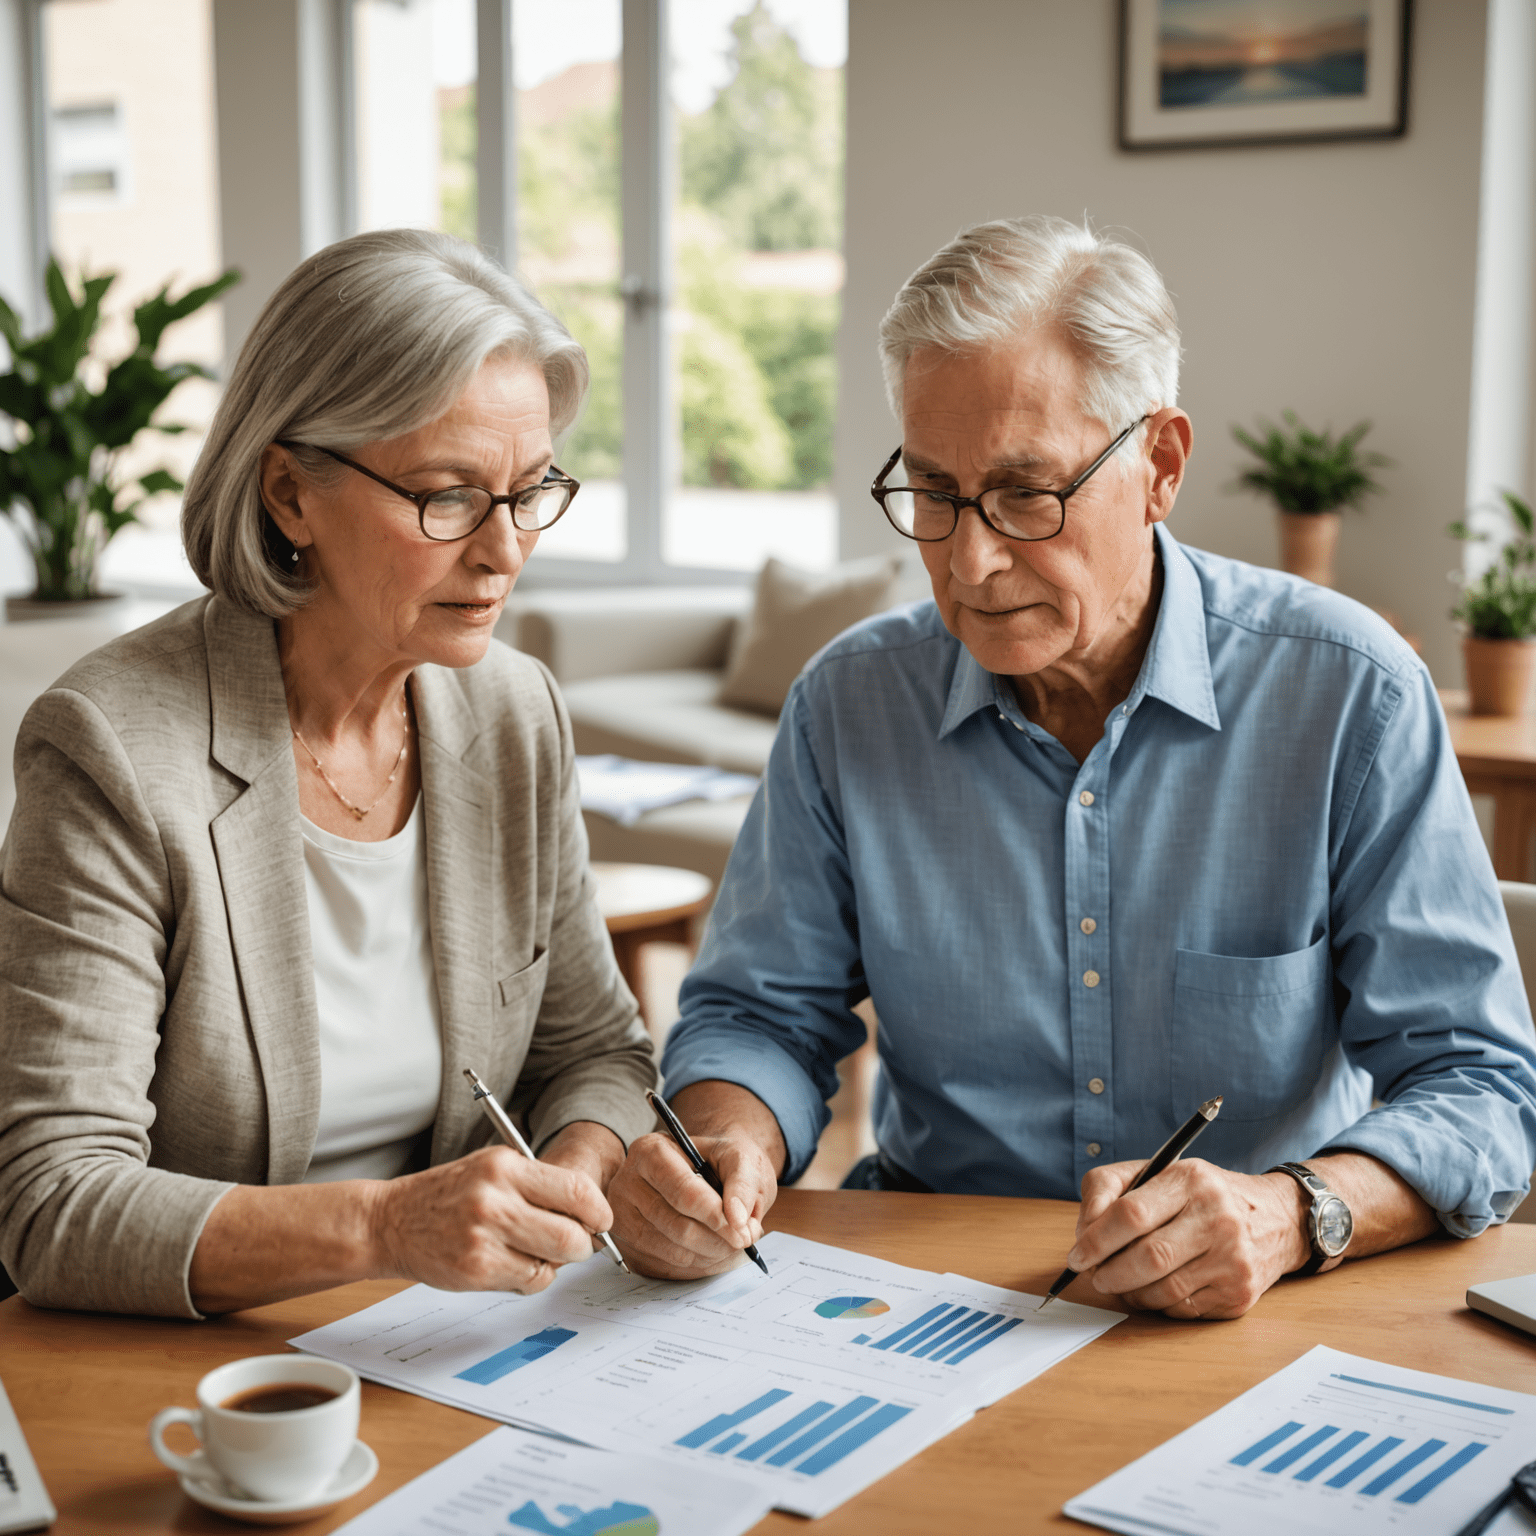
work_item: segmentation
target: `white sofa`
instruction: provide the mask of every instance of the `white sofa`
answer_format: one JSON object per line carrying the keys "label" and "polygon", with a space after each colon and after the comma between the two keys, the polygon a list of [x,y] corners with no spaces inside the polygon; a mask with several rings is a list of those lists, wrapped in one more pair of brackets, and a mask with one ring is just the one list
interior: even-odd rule
{"label": "white sofa", "polygon": [[[778,722],[768,715],[724,707],[715,702],[736,629],[750,610],[753,595],[748,588],[670,588],[605,591],[537,591],[517,595],[498,626],[497,635],[548,664],[559,683],[571,716],[578,753],[612,753],[639,760],[706,764],[753,775],[762,773]],[[647,813],[628,828],[595,813],[585,817],[594,859],[666,864],[698,870],[718,882],[751,799],[745,796],[719,802],[692,802]]]}

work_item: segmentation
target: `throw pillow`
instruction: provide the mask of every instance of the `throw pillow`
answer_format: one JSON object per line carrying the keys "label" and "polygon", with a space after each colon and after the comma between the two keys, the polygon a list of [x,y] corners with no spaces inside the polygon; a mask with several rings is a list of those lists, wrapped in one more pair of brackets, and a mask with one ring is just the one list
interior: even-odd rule
{"label": "throw pillow", "polygon": [[902,564],[898,556],[852,561],[826,573],[798,569],[770,557],[759,574],[753,611],[740,625],[717,701],[723,705],[778,715],[792,683],[807,661],[840,632],[890,605]]}

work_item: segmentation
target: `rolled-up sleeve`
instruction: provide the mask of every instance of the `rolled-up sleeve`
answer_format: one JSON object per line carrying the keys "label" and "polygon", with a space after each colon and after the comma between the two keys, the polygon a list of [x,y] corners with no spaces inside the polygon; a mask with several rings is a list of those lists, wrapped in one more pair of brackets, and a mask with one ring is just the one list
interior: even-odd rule
{"label": "rolled-up sleeve", "polygon": [[838,803],[816,761],[805,676],[791,691],[765,774],[730,859],[699,957],[679,994],[681,1017],[669,1036],[661,1068],[669,1095],[704,1079],[726,1081],[746,1088],[765,1103],[779,1122],[788,1153],[783,1182],[798,1180],[810,1161],[829,1116],[826,1102],[838,1090],[836,1063],[864,1042],[868,1031],[851,1009],[868,995],[861,962],[854,890]]}
{"label": "rolled-up sleeve", "polygon": [[1472,817],[1470,804],[1433,685],[1424,669],[1415,667],[1384,700],[1376,728],[1356,764],[1334,827],[1333,949],[1343,1047],[1351,1060],[1371,1073],[1380,1104],[1330,1141],[1330,1148],[1368,1153],[1397,1171],[1437,1213],[1448,1232],[1467,1238],[1508,1217],[1526,1194],[1536,1156],[1536,1048],[1527,998],[1494,875]]}

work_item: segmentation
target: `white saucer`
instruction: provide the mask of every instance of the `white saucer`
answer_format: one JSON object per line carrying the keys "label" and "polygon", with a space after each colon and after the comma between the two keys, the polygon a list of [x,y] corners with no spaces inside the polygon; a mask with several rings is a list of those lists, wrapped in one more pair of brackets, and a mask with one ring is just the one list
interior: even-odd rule
{"label": "white saucer", "polygon": [[223,1477],[207,1464],[203,1451],[197,1451],[190,1459],[206,1464],[197,1474],[179,1474],[178,1480],[183,1491],[189,1498],[209,1509],[251,1523],[267,1525],[290,1524],[318,1516],[365,1488],[377,1474],[379,1466],[377,1456],[367,1444],[358,1440],[343,1465],[322,1490],[301,1500],[287,1501],[257,1500],[235,1495]]}

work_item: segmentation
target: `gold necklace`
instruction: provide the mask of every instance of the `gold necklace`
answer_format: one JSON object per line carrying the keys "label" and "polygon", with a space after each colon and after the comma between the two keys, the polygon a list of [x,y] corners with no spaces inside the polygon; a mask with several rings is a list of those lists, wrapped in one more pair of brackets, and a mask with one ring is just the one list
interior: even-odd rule
{"label": "gold necklace", "polygon": [[330,777],[321,761],[295,727],[291,727],[293,736],[309,755],[323,780],[343,806],[359,821],[363,820],[386,796],[397,775],[399,767],[406,754],[410,732],[409,717],[406,709],[403,705],[401,711],[404,728],[402,743],[383,790],[373,803],[365,807],[360,807],[347,798]]}

